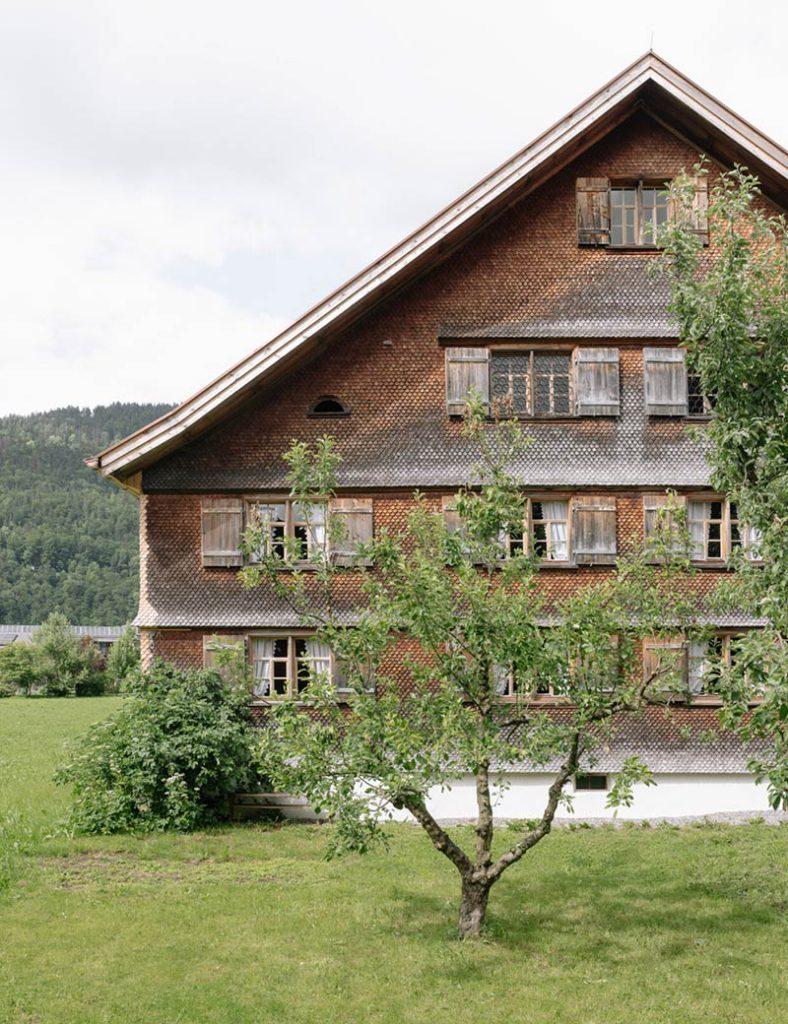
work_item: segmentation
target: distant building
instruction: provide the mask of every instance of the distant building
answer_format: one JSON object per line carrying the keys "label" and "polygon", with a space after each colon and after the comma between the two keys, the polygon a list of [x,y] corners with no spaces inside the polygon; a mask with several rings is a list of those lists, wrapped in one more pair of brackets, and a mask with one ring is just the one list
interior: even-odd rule
{"label": "distant building", "polygon": [[[93,641],[102,657],[106,657],[111,647],[121,636],[127,626],[73,625],[71,629],[76,636]],[[34,634],[40,629],[40,625],[20,624],[0,624],[0,649],[14,642],[28,643],[32,641]]]}

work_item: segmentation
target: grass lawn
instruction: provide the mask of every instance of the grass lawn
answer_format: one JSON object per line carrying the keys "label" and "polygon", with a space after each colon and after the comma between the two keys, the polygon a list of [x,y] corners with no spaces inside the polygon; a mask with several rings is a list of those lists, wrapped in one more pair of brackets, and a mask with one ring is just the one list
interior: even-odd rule
{"label": "grass lawn", "polygon": [[336,863],[323,861],[327,828],[307,826],[225,828],[189,836],[70,838],[57,829],[67,798],[50,781],[64,741],[113,709],[118,698],[0,701],[0,841],[4,846],[7,883],[0,895],[0,1021],[30,1024],[160,1024],[269,1022],[403,1022],[596,1024],[774,1022],[788,1019],[785,979],[788,829],[762,826],[559,831],[547,839],[493,890],[488,938],[477,944],[462,944],[453,937],[458,888],[453,870],[412,827],[392,828],[392,850]]}

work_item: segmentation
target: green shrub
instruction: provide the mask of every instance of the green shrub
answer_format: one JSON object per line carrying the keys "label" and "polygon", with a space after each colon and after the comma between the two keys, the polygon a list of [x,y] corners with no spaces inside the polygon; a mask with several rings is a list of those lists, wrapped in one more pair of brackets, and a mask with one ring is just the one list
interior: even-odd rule
{"label": "green shrub", "polygon": [[28,694],[39,678],[35,662],[34,651],[31,645],[17,641],[0,649],[0,688],[8,691],[5,695],[16,693]]}
{"label": "green shrub", "polygon": [[0,699],[13,696],[17,693],[16,687],[6,682],[0,681]]}
{"label": "green shrub", "polygon": [[68,762],[57,770],[56,781],[73,786],[72,827],[87,833],[114,833],[128,831],[187,831],[227,818],[230,795],[258,784],[258,733],[250,721],[247,689],[226,683],[215,671],[183,671],[158,662],[150,672],[127,681],[127,698],[119,710],[89,730]]}
{"label": "green shrub", "polygon": [[72,633],[67,618],[60,613],[52,613],[34,634],[32,644],[35,670],[37,675],[36,690],[41,696],[95,696],[104,692],[104,678],[100,668],[100,656],[93,642],[86,643]]}
{"label": "green shrub", "polygon": [[136,630],[133,626],[129,626],[115,643],[111,647],[106,660],[105,673],[107,689],[113,692],[119,692],[124,688],[126,680],[138,670],[140,662],[139,642]]}

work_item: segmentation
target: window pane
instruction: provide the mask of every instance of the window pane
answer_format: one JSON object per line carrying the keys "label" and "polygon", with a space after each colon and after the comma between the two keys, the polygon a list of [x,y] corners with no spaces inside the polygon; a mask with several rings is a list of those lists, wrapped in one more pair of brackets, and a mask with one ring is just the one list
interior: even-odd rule
{"label": "window pane", "polygon": [[567,415],[569,411],[569,387],[571,363],[569,355],[559,354],[534,353],[533,361],[535,392],[535,403],[534,412],[538,415]]}
{"label": "window pane", "polygon": [[491,360],[491,393],[496,412],[504,414],[528,414],[530,358],[528,353],[520,354],[501,354],[493,353]]}

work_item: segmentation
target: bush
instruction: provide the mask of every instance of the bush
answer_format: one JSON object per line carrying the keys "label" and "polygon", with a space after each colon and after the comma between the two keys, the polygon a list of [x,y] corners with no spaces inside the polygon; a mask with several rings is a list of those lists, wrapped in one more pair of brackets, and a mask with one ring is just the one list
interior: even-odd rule
{"label": "bush", "polygon": [[0,690],[6,691],[3,695],[9,696],[15,693],[28,694],[39,678],[35,662],[35,653],[31,645],[17,641],[0,649]]}
{"label": "bush", "polygon": [[107,688],[113,692],[118,692],[122,690],[127,679],[138,670],[140,662],[139,642],[136,630],[133,626],[129,626],[115,643],[111,647],[106,661],[105,672]]}
{"label": "bush", "polygon": [[89,730],[72,758],[55,773],[58,783],[73,785],[72,826],[85,833],[114,833],[128,831],[188,831],[227,818],[230,795],[260,783],[258,764],[258,733],[249,720],[248,689],[228,684],[215,671],[183,671],[158,662],[149,673],[127,681],[127,698],[118,711]]}
{"label": "bush", "polygon": [[13,696],[17,693],[16,687],[8,683],[0,681],[0,699]]}
{"label": "bush", "polygon": [[104,678],[100,668],[100,659],[97,648],[92,642],[85,643],[72,633],[67,619],[62,614],[52,613],[34,635],[32,644],[34,663],[37,676],[35,687],[41,696],[95,696],[104,692]]}

